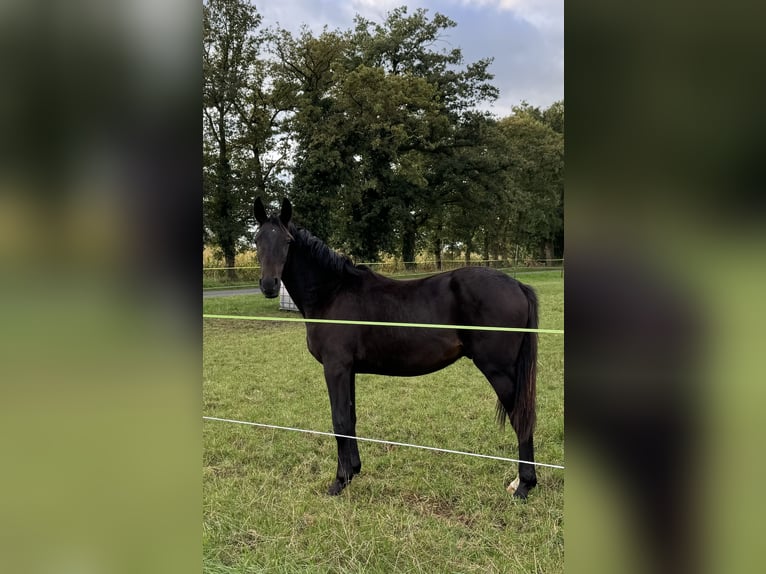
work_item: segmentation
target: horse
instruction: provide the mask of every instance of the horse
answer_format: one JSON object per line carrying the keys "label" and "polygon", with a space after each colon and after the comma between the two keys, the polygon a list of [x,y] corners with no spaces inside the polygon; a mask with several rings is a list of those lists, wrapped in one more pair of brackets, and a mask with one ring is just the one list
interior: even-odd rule
{"label": "horse", "polygon": [[[304,318],[338,320],[538,328],[538,301],[533,289],[502,272],[484,267],[465,267],[414,280],[396,280],[381,275],[335,251],[305,229],[292,223],[292,205],[285,197],[278,215],[268,216],[259,196],[254,203],[254,215],[259,227],[254,238],[261,269],[260,288],[265,298],[277,298],[282,282]],[[327,494],[338,495],[362,469],[356,437],[355,374],[365,373],[407,377],[427,374],[444,368],[462,357],[470,358],[487,379],[497,395],[496,418],[502,428],[508,419],[517,436],[519,457],[518,476],[507,489],[522,500],[537,483],[534,461],[533,435],[536,419],[537,333],[347,324],[306,323],[308,351],[323,367],[330,402],[333,427],[337,439],[337,470]]]}

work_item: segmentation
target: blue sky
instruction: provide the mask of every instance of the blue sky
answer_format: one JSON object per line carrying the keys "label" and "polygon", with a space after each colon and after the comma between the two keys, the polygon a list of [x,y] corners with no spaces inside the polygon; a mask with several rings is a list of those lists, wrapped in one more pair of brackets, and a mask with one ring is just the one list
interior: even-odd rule
{"label": "blue sky", "polygon": [[495,75],[494,84],[500,91],[500,97],[490,109],[499,116],[509,115],[512,106],[525,100],[531,104],[543,108],[564,97],[564,15],[563,0],[447,0],[437,1],[419,0],[407,2],[400,0],[266,0],[254,3],[267,26],[277,24],[291,31],[298,31],[303,23],[318,33],[326,24],[329,29],[347,29],[352,26],[355,13],[376,21],[382,21],[389,10],[405,4],[412,10],[420,7],[428,9],[430,16],[439,11],[457,22],[457,26],[445,34],[446,48],[461,47],[466,64],[485,57],[495,58],[490,70]]}

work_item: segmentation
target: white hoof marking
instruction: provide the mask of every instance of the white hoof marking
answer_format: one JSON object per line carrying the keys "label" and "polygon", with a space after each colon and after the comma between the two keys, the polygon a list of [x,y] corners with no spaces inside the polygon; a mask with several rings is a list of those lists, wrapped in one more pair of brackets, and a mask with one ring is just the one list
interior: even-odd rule
{"label": "white hoof marking", "polygon": [[515,493],[515,492],[518,487],[520,483],[520,479],[518,476],[507,486],[507,491],[512,494]]}

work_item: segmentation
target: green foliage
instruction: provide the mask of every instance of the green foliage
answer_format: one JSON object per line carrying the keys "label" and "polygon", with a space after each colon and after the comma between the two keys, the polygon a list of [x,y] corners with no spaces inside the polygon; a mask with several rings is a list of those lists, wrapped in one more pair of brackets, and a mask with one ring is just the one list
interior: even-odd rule
{"label": "green foliage", "polygon": [[[205,209],[203,239],[228,254],[249,233],[251,198],[262,194],[268,201],[287,194],[295,206],[296,221],[336,248],[359,260],[376,261],[387,255],[409,262],[426,249],[439,261],[447,247],[469,259],[476,251],[485,259],[519,255],[557,257],[563,252],[563,100],[542,111],[522,101],[511,117],[499,120],[475,109],[498,98],[498,90],[492,85],[491,58],[465,64],[460,48],[444,48],[443,38],[457,23],[442,14],[404,6],[391,10],[381,23],[356,16],[353,29],[292,34],[284,30],[257,31],[261,18],[244,0],[219,0],[208,4],[239,15],[206,46],[220,46],[206,57],[205,159]],[[225,59],[221,46],[239,46]]]}
{"label": "green foliage", "polygon": [[235,254],[246,246],[252,224],[251,207],[255,195],[275,195],[285,190],[277,176],[283,168],[289,142],[281,126],[284,114],[292,104],[291,94],[279,80],[272,81],[271,64],[261,56],[265,45],[272,33],[259,30],[261,19],[254,6],[245,0],[209,0],[203,7],[203,240],[221,250],[228,265],[232,265]]}
{"label": "green foliage", "polygon": [[563,134],[556,131],[536,115],[522,112],[499,121],[499,125],[507,140],[507,148],[511,161],[509,172],[510,188],[509,220],[513,222],[514,232],[514,242],[527,248],[538,257],[552,257],[554,243],[563,244],[563,194],[564,172],[564,147]]}
{"label": "green foliage", "polygon": [[442,33],[457,24],[439,13],[429,20],[426,10],[420,9],[409,15],[406,6],[390,12],[383,23],[378,24],[357,16],[353,32],[327,32],[315,37],[305,29],[297,38],[283,31],[275,49],[285,78],[291,78],[300,102],[290,123],[297,146],[291,195],[304,224],[321,237],[359,259],[375,261],[384,253],[399,254],[406,260],[414,259],[415,250],[447,189],[436,185],[435,161],[455,147],[458,124],[471,106],[496,98],[497,90],[488,83],[492,76],[487,71],[489,59],[462,68],[461,50],[435,50]]}
{"label": "green foliage", "polygon": [[240,128],[236,119],[236,107],[246,86],[248,70],[255,57],[254,39],[248,35],[260,22],[260,18],[251,5],[235,0],[212,0],[203,5],[203,179],[203,222],[205,235],[222,250],[228,262],[233,261],[238,240],[246,231],[246,216],[242,208],[246,190],[238,184],[239,171],[233,163],[233,142],[239,135]]}

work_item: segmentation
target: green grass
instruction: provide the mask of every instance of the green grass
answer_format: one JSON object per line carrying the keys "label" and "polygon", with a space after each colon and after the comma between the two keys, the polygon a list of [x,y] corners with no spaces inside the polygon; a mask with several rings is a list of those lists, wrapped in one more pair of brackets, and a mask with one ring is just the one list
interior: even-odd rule
{"label": "green grass", "polygon": [[[362,471],[338,498],[324,493],[336,470],[335,439],[205,420],[203,427],[204,453],[203,484],[203,542],[204,572],[563,572],[563,471],[538,467],[539,484],[525,503],[514,500],[503,488],[516,476],[516,464],[361,442]],[[307,353],[304,325],[205,319],[203,414],[331,432],[330,407],[320,365]],[[357,375],[357,433],[362,436],[512,457],[517,457],[516,439],[509,427],[503,433],[494,422],[495,397],[489,384],[469,360],[463,359],[446,369],[424,377],[401,378]],[[563,336],[540,335],[538,371],[538,424],[535,436],[538,462],[563,462]],[[563,280],[556,271],[521,277],[538,290],[542,328],[563,328]],[[295,315],[277,310],[278,302],[258,296],[233,296],[203,300],[206,314]]]}

